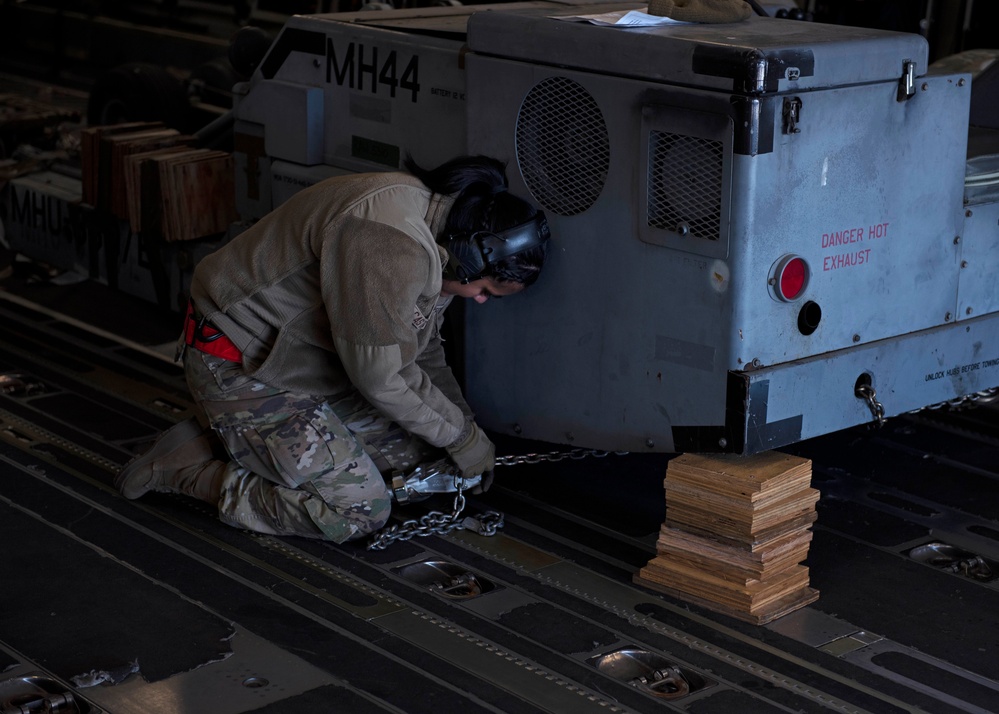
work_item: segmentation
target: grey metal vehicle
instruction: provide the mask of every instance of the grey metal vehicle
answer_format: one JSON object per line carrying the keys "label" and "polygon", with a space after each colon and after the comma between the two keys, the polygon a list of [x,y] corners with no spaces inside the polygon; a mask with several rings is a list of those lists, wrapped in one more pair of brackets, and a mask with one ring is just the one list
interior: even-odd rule
{"label": "grey metal vehicle", "polygon": [[303,186],[334,173],[395,168],[407,153],[426,165],[466,152],[494,155],[509,163],[515,189],[537,201],[550,216],[557,249],[544,281],[522,300],[497,302],[469,312],[465,324],[465,374],[470,399],[487,428],[550,442],[633,452],[688,451],[751,454],[999,386],[999,338],[994,248],[999,212],[991,155],[968,155],[972,74],[931,72],[926,41],[918,35],[757,17],[736,24],[615,27],[574,20],[570,16],[642,9],[638,4],[517,3],[478,13],[469,8],[293,17],[248,82],[236,86],[233,112],[239,213],[255,220]]}

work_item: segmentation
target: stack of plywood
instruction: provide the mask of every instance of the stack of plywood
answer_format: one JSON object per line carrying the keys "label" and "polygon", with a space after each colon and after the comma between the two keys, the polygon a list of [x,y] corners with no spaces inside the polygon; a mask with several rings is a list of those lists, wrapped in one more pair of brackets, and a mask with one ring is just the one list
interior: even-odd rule
{"label": "stack of plywood", "polygon": [[184,135],[157,122],[135,122],[119,125],[88,127],[81,132],[81,149],[84,202],[128,222],[131,230],[169,241],[190,240],[224,232],[236,218],[233,159],[230,153],[193,147],[193,137]]}
{"label": "stack of plywood", "polygon": [[657,542],[657,555],[635,577],[636,582],[743,620],[762,624],[816,600],[819,592],[809,587],[808,569],[804,565],[812,535],[810,528],[816,517],[815,507],[819,494],[811,486],[811,461],[776,452],[768,452],[750,457],[682,455],[670,461],[665,481],[666,519]]}
{"label": "stack of plywood", "polygon": [[130,219],[135,230],[161,237],[167,241],[190,240],[224,232],[236,218],[233,157],[227,152],[204,149],[192,149],[178,152],[163,151],[158,155],[142,157],[131,169],[139,177],[130,202],[133,208]]}
{"label": "stack of plywood", "polygon": [[165,127],[161,122],[131,122],[114,125],[88,127],[81,130],[81,163],[83,198],[84,203],[124,218],[124,158],[129,154],[177,144],[181,135],[178,131]]}

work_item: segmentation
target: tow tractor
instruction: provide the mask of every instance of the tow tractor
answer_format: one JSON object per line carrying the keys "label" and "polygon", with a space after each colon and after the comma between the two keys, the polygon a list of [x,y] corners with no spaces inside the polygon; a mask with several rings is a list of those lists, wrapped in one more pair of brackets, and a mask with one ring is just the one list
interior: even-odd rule
{"label": "tow tractor", "polygon": [[996,245],[999,215],[993,117],[971,109],[989,102],[991,61],[960,72],[930,68],[926,40],[916,35],[757,16],[732,24],[616,25],[619,16],[644,4],[537,3],[291,17],[247,82],[236,86],[233,112],[237,207],[242,220],[256,220],[303,186],[339,173],[397,169],[407,154],[428,166],[462,153],[493,155],[508,163],[512,189],[536,202],[550,217],[555,249],[543,280],[521,299],[491,302],[464,315],[464,370],[468,397],[485,426],[498,432],[554,443],[633,452],[719,452],[749,455],[950,400],[990,397],[999,381],[999,299]]}

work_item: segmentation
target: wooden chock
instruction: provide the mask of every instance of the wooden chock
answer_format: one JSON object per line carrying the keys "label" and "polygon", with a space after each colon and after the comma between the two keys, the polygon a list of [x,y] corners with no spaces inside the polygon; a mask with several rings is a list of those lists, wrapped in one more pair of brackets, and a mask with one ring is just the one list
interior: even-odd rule
{"label": "wooden chock", "polygon": [[657,555],[633,577],[636,583],[721,613],[756,624],[764,624],[815,601],[820,593],[809,586],[808,568],[802,564],[807,555],[819,492],[811,486],[811,460],[772,451],[750,456],[682,454],[669,462],[665,479],[666,519],[657,542]]}

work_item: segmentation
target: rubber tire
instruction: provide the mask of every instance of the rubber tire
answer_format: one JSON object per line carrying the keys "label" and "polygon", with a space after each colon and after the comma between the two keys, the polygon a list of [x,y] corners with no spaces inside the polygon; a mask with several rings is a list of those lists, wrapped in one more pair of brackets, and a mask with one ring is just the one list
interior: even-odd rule
{"label": "rubber tire", "polygon": [[107,125],[135,121],[162,121],[167,127],[182,128],[189,113],[190,106],[183,83],[164,69],[153,64],[137,62],[116,67],[99,76],[89,94],[87,105],[87,123],[91,126]]}

